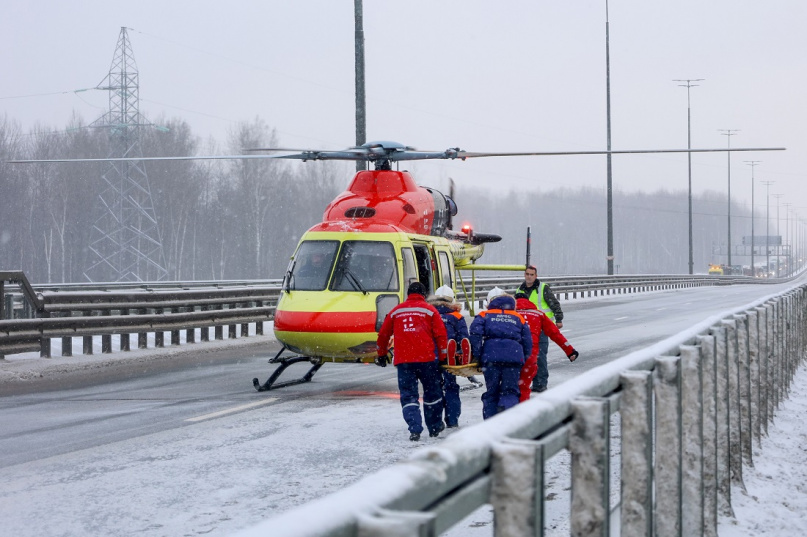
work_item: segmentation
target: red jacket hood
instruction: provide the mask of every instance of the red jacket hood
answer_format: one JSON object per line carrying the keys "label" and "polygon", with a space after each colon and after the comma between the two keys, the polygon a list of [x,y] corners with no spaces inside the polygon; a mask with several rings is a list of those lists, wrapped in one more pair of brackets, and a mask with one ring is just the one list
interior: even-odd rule
{"label": "red jacket hood", "polygon": [[537,306],[531,301],[529,299],[519,298],[516,301],[516,310],[538,310]]}

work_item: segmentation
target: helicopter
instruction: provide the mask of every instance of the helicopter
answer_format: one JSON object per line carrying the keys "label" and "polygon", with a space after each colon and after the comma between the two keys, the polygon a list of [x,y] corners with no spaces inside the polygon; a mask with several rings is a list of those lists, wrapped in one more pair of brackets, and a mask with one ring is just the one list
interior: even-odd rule
{"label": "helicopter", "polygon": [[[326,360],[337,362],[371,362],[375,359],[377,333],[387,313],[406,298],[405,291],[410,283],[420,281],[429,293],[444,285],[455,288],[457,270],[472,264],[483,255],[485,243],[501,241],[498,235],[474,233],[469,225],[455,232],[452,221],[457,212],[455,200],[435,189],[417,185],[409,172],[392,170],[391,162],[435,158],[461,158],[459,148],[440,152],[419,152],[396,142],[371,142],[344,152],[310,152],[278,158],[365,160],[375,163],[375,169],[359,171],[345,190],[326,207],[322,222],[312,227],[302,236],[286,271],[274,319],[274,333],[284,348],[269,362],[281,364],[264,384],[253,378],[253,384],[259,391],[308,381]],[[275,382],[288,366],[309,359],[313,365],[302,378],[281,383]],[[297,356],[281,357],[285,351],[295,352]]]}
{"label": "helicopter", "polygon": [[[444,284],[455,290],[461,285],[467,298],[475,295],[474,285],[469,293],[458,275],[465,270],[523,270],[525,265],[487,265],[475,263],[483,255],[485,243],[500,242],[501,236],[475,232],[469,225],[454,231],[452,218],[458,214],[452,194],[446,195],[435,189],[418,185],[408,171],[392,170],[393,163],[421,160],[527,156],[777,151],[785,148],[671,149],[532,152],[471,152],[452,147],[443,151],[420,151],[393,141],[376,141],[336,151],[265,148],[248,149],[246,155],[165,157],[132,157],[89,159],[8,160],[9,163],[56,162],[92,162],[232,159],[293,159],[305,161],[336,160],[366,162],[374,165],[374,169],[358,171],[346,189],[325,208],[322,222],[313,226],[302,235],[285,271],[274,317],[274,334],[283,347],[268,363],[279,365],[265,382],[253,378],[254,389],[262,391],[308,382],[325,362],[371,363],[375,358],[377,333],[387,313],[406,298],[405,292],[411,282],[420,281],[430,293]],[[308,361],[312,365],[300,378],[277,382],[288,366]],[[529,265],[529,236],[527,261]]]}

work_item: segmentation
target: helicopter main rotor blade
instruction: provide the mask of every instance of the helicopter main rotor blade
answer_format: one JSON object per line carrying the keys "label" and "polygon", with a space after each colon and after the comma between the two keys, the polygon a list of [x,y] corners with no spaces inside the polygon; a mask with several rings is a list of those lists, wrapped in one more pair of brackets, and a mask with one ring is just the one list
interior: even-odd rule
{"label": "helicopter main rotor blade", "polygon": [[[91,162],[171,161],[292,159],[305,161],[312,160],[336,160],[378,162],[455,159],[490,157],[543,156],[597,155],[618,154],[646,154],[773,151],[784,151],[785,147],[757,148],[674,149],[574,151],[504,152],[471,152],[453,148],[442,151],[418,151],[406,146],[389,142],[382,142],[336,151],[306,150],[296,153],[281,155],[254,154],[206,156],[89,158],[10,160],[4,162],[17,164],[38,163]],[[259,148],[246,151],[298,151],[284,148]]]}
{"label": "helicopter main rotor blade", "polygon": [[286,156],[280,155],[216,155],[212,156],[181,156],[159,157],[122,157],[100,158],[79,158],[45,159],[9,160],[3,162],[16,164],[45,163],[96,162],[94,163],[107,162],[123,162],[146,161],[181,161],[204,160],[252,160],[286,158]]}
{"label": "helicopter main rotor blade", "polygon": [[619,154],[642,154],[665,153],[694,153],[717,152],[739,152],[762,151],[782,151],[787,149],[783,147],[774,147],[772,148],[727,148],[705,149],[659,149],[637,150],[567,151],[541,152],[479,152],[457,151],[455,156],[448,156],[444,158],[458,158],[462,159],[467,158],[509,156],[552,156],[575,155],[596,155]]}

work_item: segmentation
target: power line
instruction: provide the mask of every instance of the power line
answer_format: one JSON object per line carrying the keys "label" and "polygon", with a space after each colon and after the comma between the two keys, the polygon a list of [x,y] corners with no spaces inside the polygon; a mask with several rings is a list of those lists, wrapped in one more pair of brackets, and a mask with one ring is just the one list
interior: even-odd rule
{"label": "power line", "polygon": [[35,97],[48,96],[68,94],[77,94],[82,92],[94,90],[99,89],[95,87],[90,88],[83,88],[74,90],[53,92],[39,93],[11,96],[0,96],[0,100],[18,99]]}

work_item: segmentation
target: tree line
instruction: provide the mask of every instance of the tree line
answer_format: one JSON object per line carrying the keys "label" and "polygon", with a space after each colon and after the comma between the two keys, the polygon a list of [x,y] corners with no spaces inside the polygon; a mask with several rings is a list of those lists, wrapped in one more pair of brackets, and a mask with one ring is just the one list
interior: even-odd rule
{"label": "tree line", "polygon": [[[544,275],[604,274],[607,270],[607,210],[605,190],[585,187],[577,189],[563,188],[545,192],[512,192],[501,198],[490,200],[489,194],[479,191],[464,192],[457,201],[461,208],[474,215],[474,227],[481,232],[491,232],[503,236],[502,242],[487,245],[485,256],[502,263],[524,263],[526,253],[526,229],[531,228],[531,261]],[[686,191],[659,190],[654,192],[614,192],[613,209],[614,264],[616,273],[631,274],[685,274],[689,273],[688,195]],[[693,273],[706,273],[710,263],[725,263],[727,259],[727,201],[724,194],[712,192],[693,195]],[[732,265],[749,265],[750,258],[742,255],[737,246],[744,236],[751,236],[751,213],[746,205],[732,203]],[[757,214],[755,235],[764,235],[764,218]],[[758,253],[754,263],[764,262],[764,253]]]}
{"label": "tree line", "polygon": [[[346,186],[352,175],[350,166],[337,162],[302,163],[268,159],[219,161],[162,161],[145,163],[169,281],[280,278],[302,233],[320,220],[326,205]],[[106,163],[68,163],[8,164],[8,159],[103,158],[110,156],[110,129],[87,125],[77,116],[59,133],[41,126],[24,133],[15,121],[0,117],[0,270],[22,269],[33,283],[86,282],[85,272],[96,256],[89,246],[100,231],[94,228],[104,209],[99,200]],[[606,210],[604,190],[588,188],[524,192],[495,195],[483,190],[462,188],[457,196],[459,215],[455,221],[471,221],[478,232],[501,234],[502,242],[488,245],[483,262],[516,263],[524,262],[527,225],[532,228],[532,260],[542,274],[603,274],[606,266]],[[688,215],[686,192],[659,191],[651,193],[614,193],[615,264],[620,273],[688,273]],[[233,128],[223,149],[213,140],[203,144],[182,119],[158,118],[155,122],[167,128],[139,128],[141,154],[151,156],[241,153],[242,148],[280,146],[276,134],[260,117]],[[709,263],[723,260],[713,252],[726,241],[725,195],[709,192],[693,197],[694,272],[705,272]],[[732,207],[734,237],[750,235],[750,213],[744,206]],[[110,272],[94,281],[114,280],[114,272]],[[415,177],[422,184],[429,185],[430,177]],[[748,259],[737,259],[734,263],[748,263]]]}

